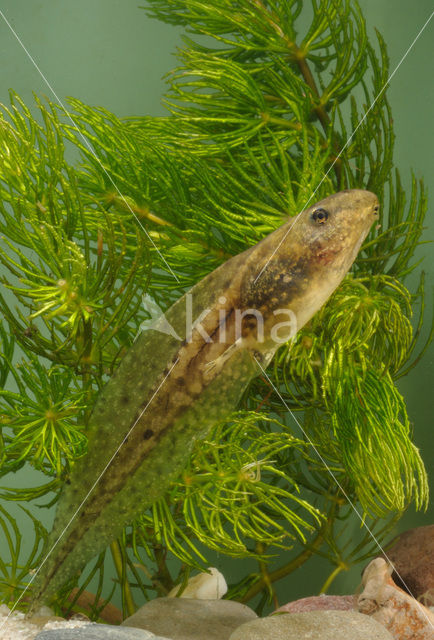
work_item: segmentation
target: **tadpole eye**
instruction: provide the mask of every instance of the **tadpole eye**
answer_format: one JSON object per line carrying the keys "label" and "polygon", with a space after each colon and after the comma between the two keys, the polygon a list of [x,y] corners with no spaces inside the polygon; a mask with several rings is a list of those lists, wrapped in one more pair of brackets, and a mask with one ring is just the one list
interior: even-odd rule
{"label": "tadpole eye", "polygon": [[311,216],[312,220],[316,222],[321,224],[325,223],[328,218],[328,213],[326,210],[322,208],[318,208],[313,212]]}

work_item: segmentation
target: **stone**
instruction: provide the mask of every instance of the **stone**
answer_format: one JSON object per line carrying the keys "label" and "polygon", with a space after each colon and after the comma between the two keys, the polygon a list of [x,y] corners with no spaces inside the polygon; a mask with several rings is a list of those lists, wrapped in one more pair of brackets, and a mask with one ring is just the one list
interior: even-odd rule
{"label": "stone", "polygon": [[29,623],[35,625],[38,629],[42,629],[48,624],[54,622],[52,621],[62,622],[65,620],[60,617],[52,615],[53,616],[38,615],[34,614],[31,618],[27,618]]}
{"label": "stone", "polygon": [[430,610],[396,585],[391,578],[392,569],[383,558],[376,558],[368,565],[363,574],[362,581],[364,588],[358,599],[358,611],[369,616],[384,625],[396,640],[434,640],[434,615]]}
{"label": "stone", "polygon": [[92,623],[82,627],[71,629],[60,629],[43,630],[36,636],[34,640],[172,640],[169,638],[164,638],[161,636],[157,636],[150,632],[145,630],[109,625]]}
{"label": "stone", "polygon": [[386,561],[390,560],[397,572],[392,574],[392,578],[396,584],[417,599],[434,589],[434,524],[409,530],[397,536],[392,542],[387,551]]}
{"label": "stone", "polygon": [[257,618],[256,613],[245,605],[229,600],[200,600],[184,598],[169,598],[157,598],[145,604],[132,616],[128,618],[122,623],[122,627],[126,626],[149,630],[156,634],[167,636],[173,640],[227,640],[232,632],[238,627],[249,620]]}
{"label": "stone", "polygon": [[206,599],[220,599],[228,592],[227,584],[223,575],[215,567],[210,567],[207,572],[203,572],[190,578],[183,590],[181,585],[176,586],[169,592],[168,597],[175,597],[181,589],[182,591],[179,597],[185,598]]}
{"label": "stone", "polygon": [[42,605],[34,611],[33,616],[34,617],[44,617],[49,618],[54,616],[54,611],[49,607],[45,605]]}
{"label": "stone", "polygon": [[63,621],[62,617],[55,616],[52,609],[44,605],[35,610],[33,614],[30,618],[27,618],[28,622],[32,624],[41,629],[48,623],[55,621]]}
{"label": "stone", "polygon": [[353,595],[349,595],[341,596],[321,594],[322,595],[308,597],[287,603],[276,610],[276,613],[284,612],[293,613],[318,610],[355,610],[357,605],[357,598]]}
{"label": "stone", "polygon": [[308,611],[310,612],[274,614],[266,618],[258,619],[242,625],[232,633],[229,640],[360,640],[392,640],[393,636],[380,624],[369,617],[354,611],[325,610],[321,611]]}
{"label": "stone", "polygon": [[[43,623],[47,616],[40,616],[35,619],[26,618],[23,612],[17,611],[11,612],[4,604],[0,609],[0,636],[1,640],[34,640],[40,630]],[[57,618],[53,616],[49,618],[47,623],[43,625],[44,629],[51,628],[49,629],[67,628],[71,629],[79,626],[83,626],[83,623]],[[45,611],[40,609],[39,613],[48,613]]]}

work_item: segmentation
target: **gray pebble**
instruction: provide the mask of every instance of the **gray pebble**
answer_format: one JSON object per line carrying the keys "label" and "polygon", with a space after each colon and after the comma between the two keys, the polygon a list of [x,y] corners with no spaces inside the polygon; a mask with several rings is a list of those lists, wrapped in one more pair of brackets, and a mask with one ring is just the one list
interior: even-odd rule
{"label": "gray pebble", "polygon": [[286,613],[255,620],[242,625],[232,633],[229,640],[346,640],[367,640],[393,640],[393,637],[386,628],[368,616],[356,612],[332,610],[317,611],[303,612],[304,613]]}
{"label": "gray pebble", "polygon": [[169,638],[165,638],[161,636],[157,636],[146,630],[101,624],[89,624],[89,625],[75,628],[53,629],[40,632],[33,640],[172,640]]}
{"label": "gray pebble", "polygon": [[122,625],[145,629],[166,636],[175,640],[228,640],[232,632],[238,627],[249,620],[256,619],[256,613],[247,606],[237,602],[228,600],[208,600],[181,598],[156,598],[142,606],[134,615],[124,621]]}

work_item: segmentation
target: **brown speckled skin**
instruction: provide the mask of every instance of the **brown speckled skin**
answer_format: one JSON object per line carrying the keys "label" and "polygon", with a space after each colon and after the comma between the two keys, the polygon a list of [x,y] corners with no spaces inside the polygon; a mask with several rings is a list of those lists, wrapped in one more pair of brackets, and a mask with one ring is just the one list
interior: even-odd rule
{"label": "brown speckled skin", "polygon": [[[328,197],[291,219],[255,246],[229,260],[192,288],[193,319],[205,309],[210,310],[201,324],[205,332],[215,339],[224,320],[226,335],[224,342],[215,341],[207,342],[199,331],[193,331],[191,340],[180,342],[171,336],[150,330],[140,335],[101,394],[90,419],[88,454],[75,465],[70,483],[63,488],[48,546],[53,544],[75,513],[74,518],[38,577],[34,604],[46,600],[72,575],[122,531],[123,527],[162,495],[173,477],[182,468],[195,440],[205,435],[213,423],[224,418],[234,407],[247,384],[258,372],[252,354],[262,359],[264,366],[269,362],[277,346],[269,337],[275,322],[282,322],[273,313],[276,309],[290,308],[297,316],[297,329],[301,328],[324,303],[346,274],[371,226],[378,218],[378,200],[374,194],[360,190],[348,190]],[[226,351],[235,341],[235,309],[244,310],[257,308],[264,316],[265,342],[257,342],[256,322],[247,316],[243,321],[241,346],[232,353]],[[186,337],[184,296],[165,313],[166,317],[179,335]],[[314,221],[311,214],[319,208],[325,209],[329,215],[325,222]],[[224,352],[232,354],[226,361]],[[256,278],[266,264],[266,269]]]}

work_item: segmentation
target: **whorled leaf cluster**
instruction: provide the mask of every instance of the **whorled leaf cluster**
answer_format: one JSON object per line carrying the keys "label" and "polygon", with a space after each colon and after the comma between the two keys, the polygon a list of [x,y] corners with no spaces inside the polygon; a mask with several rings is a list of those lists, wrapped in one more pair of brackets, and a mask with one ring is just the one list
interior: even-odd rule
{"label": "whorled leaf cluster", "polygon": [[[149,0],[147,13],[170,23],[185,25],[190,34],[179,54],[180,66],[168,75],[167,117],[120,119],[106,110],[70,100],[72,121],[59,107],[36,100],[36,114],[14,94],[0,121],[0,258],[3,268],[0,304],[4,319],[1,354],[1,476],[29,464],[46,473],[47,483],[34,489],[1,489],[5,500],[32,500],[59,488],[75,459],[85,452],[86,422],[96,395],[147,318],[141,297],[148,292],[163,309],[223,261],[255,243],[301,209],[333,191],[354,187],[375,190],[382,203],[381,229],[372,230],[350,274],[327,304],[290,344],[281,347],[267,378],[257,378],[240,402],[240,411],[227,424],[217,425],[205,443],[197,446],[187,467],[166,496],[145,513],[111,546],[126,611],[134,609],[133,591],[168,593],[174,580],[188,576],[188,566],[207,566],[204,546],[237,557],[259,558],[259,570],[231,588],[232,596],[245,600],[262,591],[267,598],[273,581],[288,574],[313,553],[325,554],[338,568],[367,555],[369,536],[356,545],[338,544],[340,523],[349,497],[368,519],[401,513],[412,500],[419,508],[426,503],[427,489],[424,466],[411,438],[410,422],[395,383],[424,353],[417,340],[423,317],[423,277],[418,291],[410,293],[402,281],[416,265],[412,258],[421,235],[426,206],[424,187],[413,178],[408,198],[393,164],[393,122],[383,89],[389,72],[384,42],[370,43],[358,4],[347,0],[313,0],[309,7],[300,0]],[[293,546],[295,555],[286,565],[267,574],[265,558]],[[97,596],[103,592],[104,557],[100,557],[90,573],[98,576]],[[167,569],[168,553],[184,562],[177,579]],[[416,303],[422,307],[415,333],[410,320]],[[297,412],[300,432],[289,410]],[[379,535],[388,530],[379,522]],[[13,342],[20,349],[14,359]]]}

